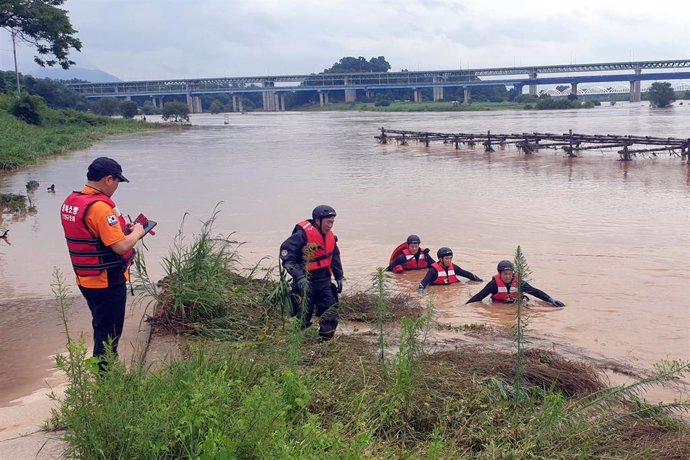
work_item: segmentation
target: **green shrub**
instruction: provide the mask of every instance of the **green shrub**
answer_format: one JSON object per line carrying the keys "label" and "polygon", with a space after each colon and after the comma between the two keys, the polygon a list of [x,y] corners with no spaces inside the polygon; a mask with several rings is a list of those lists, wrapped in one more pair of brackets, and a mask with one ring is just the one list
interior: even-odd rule
{"label": "green shrub", "polygon": [[9,110],[11,114],[27,123],[34,125],[40,125],[42,120],[41,111],[45,106],[43,99],[39,96],[32,96],[26,93],[22,93]]}

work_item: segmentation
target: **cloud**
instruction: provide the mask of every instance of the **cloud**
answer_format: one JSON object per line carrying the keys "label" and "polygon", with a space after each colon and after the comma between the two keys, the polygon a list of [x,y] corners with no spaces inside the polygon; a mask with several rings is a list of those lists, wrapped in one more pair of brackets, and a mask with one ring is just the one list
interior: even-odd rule
{"label": "cloud", "polygon": [[[688,7],[680,0],[659,0],[643,9],[623,0],[560,2],[525,0],[518,4],[504,0],[418,0],[396,1],[332,0],[327,2],[312,0],[198,0],[193,2],[178,0],[68,0],[65,6],[84,46],[82,52],[73,55],[79,65],[96,67],[128,80],[306,73],[319,72],[344,56],[385,56],[395,70],[450,69],[456,68],[663,59],[681,59],[690,57],[690,36],[686,22]],[[5,42],[0,41],[0,64],[6,67]]]}

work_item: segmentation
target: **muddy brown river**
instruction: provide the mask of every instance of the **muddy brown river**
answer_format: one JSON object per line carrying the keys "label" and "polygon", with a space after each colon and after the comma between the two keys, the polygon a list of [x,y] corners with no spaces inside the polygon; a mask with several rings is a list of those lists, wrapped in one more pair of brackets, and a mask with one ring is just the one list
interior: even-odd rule
{"label": "muddy brown river", "polygon": [[[365,289],[376,266],[386,265],[390,251],[410,233],[416,233],[434,253],[440,245],[453,248],[457,264],[489,281],[500,259],[512,259],[517,245],[521,246],[532,272],[531,284],[568,304],[559,310],[536,301],[530,306],[529,333],[548,339],[557,352],[561,347],[574,347],[597,359],[609,359],[644,369],[661,359],[690,359],[690,166],[668,155],[622,163],[615,152],[591,151],[575,159],[564,158],[561,151],[543,150],[528,157],[511,148],[486,154],[480,148],[455,150],[448,145],[377,145],[374,138],[379,127],[448,132],[568,132],[686,137],[690,135],[690,104],[654,111],[645,104],[620,104],[587,110],[547,112],[521,111],[446,113],[328,113],[232,114],[226,126],[222,115],[194,115],[192,128],[111,138],[86,150],[64,155],[14,174],[0,176],[1,192],[25,193],[25,182],[36,179],[41,187],[31,196],[37,212],[23,217],[2,216],[0,231],[9,228],[9,245],[0,239],[0,404],[41,383],[40,375],[50,373],[52,356],[64,343],[53,305],[50,287],[53,267],[58,267],[72,280],[58,216],[59,205],[68,193],[84,184],[86,167],[96,157],[106,155],[118,159],[131,183],[121,185],[114,198],[126,215],[142,212],[159,222],[156,236],[148,240],[146,258],[154,278],[161,276],[160,259],[167,253],[185,212],[190,212],[184,228],[191,235],[222,201],[214,229],[246,242],[241,252],[243,265],[249,268],[266,256],[265,265],[276,264],[277,248],[296,222],[308,216],[315,204],[328,203],[338,211],[335,227],[347,280],[345,290]],[[514,322],[511,307],[464,304],[484,283],[465,283],[448,287],[432,287],[427,291],[436,298],[438,320],[453,327],[476,322],[501,327]],[[406,273],[394,278],[395,287],[416,295],[416,286],[424,273]],[[89,330],[89,311],[84,306],[73,313],[74,328]],[[55,195],[45,189],[55,183]]]}

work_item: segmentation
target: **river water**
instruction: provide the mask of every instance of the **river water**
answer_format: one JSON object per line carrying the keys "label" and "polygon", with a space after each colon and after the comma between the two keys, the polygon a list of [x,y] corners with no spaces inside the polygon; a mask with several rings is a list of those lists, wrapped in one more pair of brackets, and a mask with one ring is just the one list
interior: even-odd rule
{"label": "river water", "polygon": [[[37,213],[23,217],[3,216],[0,229],[10,228],[10,245],[0,242],[0,389],[15,381],[36,362],[49,363],[49,350],[64,343],[50,300],[53,266],[72,277],[58,218],[59,205],[70,190],[81,188],[89,162],[101,155],[118,159],[131,183],[121,185],[114,198],[126,215],[142,212],[159,222],[156,236],[148,239],[147,261],[154,278],[161,276],[160,260],[168,252],[185,212],[189,212],[184,229],[192,234],[222,201],[214,229],[246,242],[241,252],[246,268],[268,256],[263,265],[275,265],[277,248],[296,222],[308,216],[314,206],[326,202],[337,209],[336,228],[349,290],[366,288],[375,267],[387,264],[390,251],[410,233],[416,233],[433,252],[442,245],[454,249],[455,263],[489,281],[500,259],[511,259],[520,244],[532,271],[531,284],[568,304],[557,310],[535,301],[530,308],[529,333],[550,339],[555,350],[564,345],[581,348],[589,355],[647,368],[660,359],[690,359],[690,299],[686,289],[690,280],[690,168],[677,157],[662,156],[622,163],[614,152],[591,151],[576,159],[564,158],[561,151],[543,150],[528,157],[511,148],[485,155],[481,148],[455,150],[448,145],[378,145],[374,139],[379,127],[444,132],[566,132],[684,137],[690,136],[690,105],[676,106],[667,110],[652,110],[644,104],[620,104],[587,110],[547,112],[525,111],[437,113],[256,113],[231,115],[227,126],[222,115],[194,115],[191,129],[175,129],[111,138],[86,150],[64,155],[11,175],[0,176],[1,192],[24,193],[27,180],[36,180],[42,185],[32,194]],[[448,287],[431,287],[440,321],[457,326],[476,322],[505,327],[513,322],[513,309],[504,306],[464,305],[485,283],[465,283]],[[393,286],[414,293],[423,273],[397,275]],[[34,350],[34,359],[18,365],[13,349]],[[88,310],[75,311],[75,323],[88,330]],[[55,195],[45,189],[55,183]]]}

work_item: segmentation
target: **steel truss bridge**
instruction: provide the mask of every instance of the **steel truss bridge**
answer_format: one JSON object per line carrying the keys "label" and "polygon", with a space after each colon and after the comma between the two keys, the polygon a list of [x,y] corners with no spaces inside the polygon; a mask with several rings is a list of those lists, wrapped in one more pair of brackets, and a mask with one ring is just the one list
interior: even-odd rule
{"label": "steel truss bridge", "polygon": [[369,91],[396,89],[408,89],[413,91],[415,101],[421,100],[421,89],[432,88],[434,100],[443,100],[443,88],[464,88],[465,100],[469,103],[471,87],[504,85],[514,87],[518,95],[526,85],[530,93],[536,95],[538,85],[571,85],[571,93],[586,94],[577,91],[578,83],[629,82],[631,101],[640,101],[641,81],[678,80],[690,79],[690,59],[676,60],[645,61],[539,66],[419,71],[356,73],[328,73],[314,74],[160,80],[99,83],[74,83],[69,85],[72,89],[88,98],[116,97],[120,98],[143,97],[153,98],[154,103],[164,96],[186,96],[192,111],[200,111],[199,95],[228,94],[233,95],[233,105],[241,104],[241,95],[249,93],[263,93],[264,111],[284,110],[284,98],[287,93],[301,91],[315,91],[319,93],[321,105],[328,103],[328,91],[345,91],[345,102],[355,102],[357,91]]}

